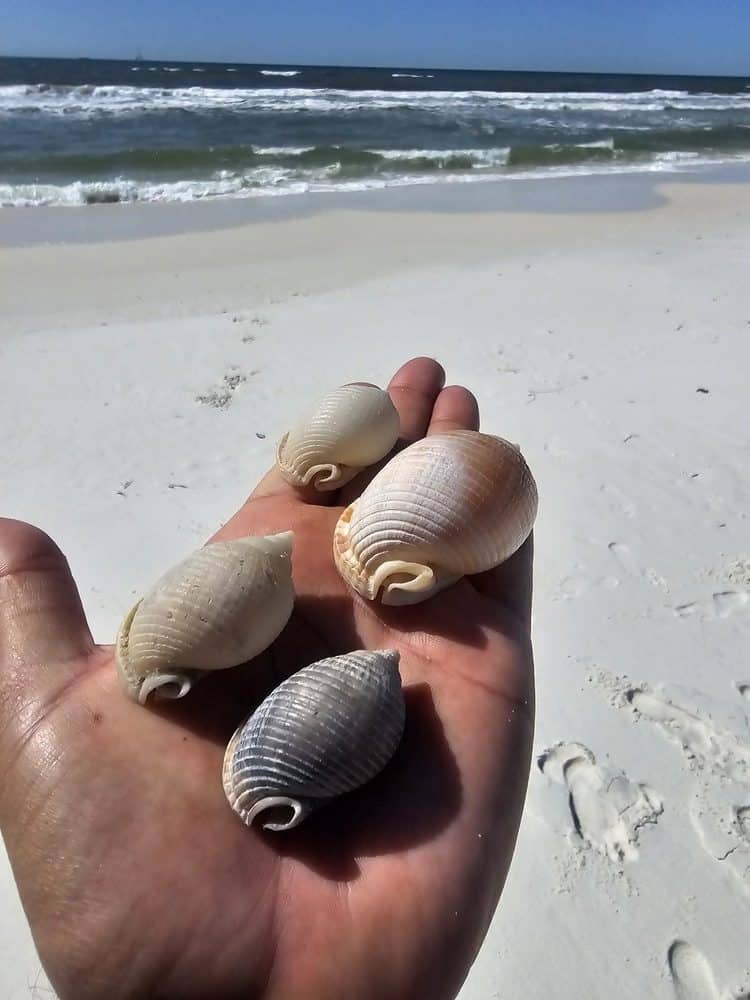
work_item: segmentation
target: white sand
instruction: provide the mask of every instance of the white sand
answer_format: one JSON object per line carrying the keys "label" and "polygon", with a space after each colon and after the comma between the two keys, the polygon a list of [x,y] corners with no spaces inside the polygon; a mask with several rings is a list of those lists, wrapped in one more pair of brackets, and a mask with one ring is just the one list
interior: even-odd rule
{"label": "white sand", "polygon": [[[665,208],[611,215],[453,215],[340,213],[212,233],[117,244],[0,250],[0,509],[44,526],[69,554],[97,640],[109,642],[134,593],[217,528],[272,459],[274,441],[303,400],[346,379],[384,380],[409,355],[432,354],[479,396],[485,427],[522,443],[540,484],[535,613],[538,705],[536,756],[516,858],[490,934],[462,992],[463,1000],[631,1000],[635,997],[725,1000],[750,987],[750,448],[749,437],[750,305],[746,295],[750,237],[750,187],[671,185]],[[44,982],[6,864],[0,920],[0,997],[16,1000]]]}

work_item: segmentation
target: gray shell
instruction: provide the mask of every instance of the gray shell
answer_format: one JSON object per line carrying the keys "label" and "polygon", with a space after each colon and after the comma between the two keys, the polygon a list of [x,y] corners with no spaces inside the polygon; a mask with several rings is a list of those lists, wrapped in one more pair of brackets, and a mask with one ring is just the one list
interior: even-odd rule
{"label": "gray shell", "polygon": [[264,822],[264,829],[285,830],[293,828],[325,802],[367,783],[387,764],[399,744],[404,727],[405,707],[398,668],[399,653],[390,651],[358,651],[322,660],[296,672],[272,692],[233,736],[226,750],[223,773],[224,790],[230,804],[248,826],[266,809],[292,810],[292,816],[279,822]]}

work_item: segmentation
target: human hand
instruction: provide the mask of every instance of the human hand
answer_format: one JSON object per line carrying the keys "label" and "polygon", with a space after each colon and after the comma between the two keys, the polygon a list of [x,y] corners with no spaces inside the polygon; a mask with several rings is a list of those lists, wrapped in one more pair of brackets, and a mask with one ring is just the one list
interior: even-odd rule
{"label": "human hand", "polygon": [[[533,727],[533,674],[530,635],[531,541],[500,568],[458,583],[421,605],[393,609],[366,602],[345,586],[332,564],[332,531],[342,508],[362,489],[362,478],[332,496],[296,491],[272,471],[216,538],[294,530],[293,571],[297,599],[292,621],[269,650],[244,667],[209,675],[184,700],[139,707],[120,691],[111,648],[94,646],[67,562],[46,535],[29,525],[0,518],[0,825],[41,960],[61,998],[272,998],[316,1000],[454,997],[488,928],[510,864],[525,793]],[[394,759],[371,784],[325,807],[293,831],[275,835],[244,827],[224,799],[221,778],[223,751],[234,728],[283,677],[316,659],[357,648],[397,648],[407,703],[406,732]],[[406,443],[436,431],[479,426],[476,402],[464,388],[444,388],[441,366],[419,358],[402,367],[390,384]]]}

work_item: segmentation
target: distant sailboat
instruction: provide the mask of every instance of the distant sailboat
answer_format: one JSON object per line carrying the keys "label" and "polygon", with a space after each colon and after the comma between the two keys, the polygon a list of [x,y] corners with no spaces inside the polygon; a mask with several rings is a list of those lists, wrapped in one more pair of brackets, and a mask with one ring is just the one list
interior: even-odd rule
{"label": "distant sailboat", "polygon": [[141,49],[139,48],[135,56],[135,62],[142,62],[143,60],[143,55]]}

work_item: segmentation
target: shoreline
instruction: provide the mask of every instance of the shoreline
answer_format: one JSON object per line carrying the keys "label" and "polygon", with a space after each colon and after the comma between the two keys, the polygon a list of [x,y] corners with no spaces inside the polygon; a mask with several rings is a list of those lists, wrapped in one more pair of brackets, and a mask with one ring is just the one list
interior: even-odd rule
{"label": "shoreline", "polygon": [[639,252],[644,240],[665,254],[682,254],[686,245],[704,250],[703,233],[721,226],[737,227],[737,215],[750,215],[750,184],[735,180],[740,174],[722,172],[712,184],[671,174],[654,184],[647,177],[607,178],[605,184],[544,182],[521,187],[498,184],[495,192],[506,201],[504,209],[493,209],[485,197],[480,210],[465,199],[489,193],[484,185],[456,186],[451,190],[397,189],[370,193],[360,199],[347,195],[324,201],[313,195],[301,206],[277,204],[291,199],[267,199],[266,209],[277,214],[249,222],[235,204],[103,206],[82,209],[18,210],[17,240],[23,235],[33,242],[13,245],[14,229],[0,223],[0,289],[0,342],[17,333],[235,313],[272,306],[295,297],[307,297],[409,272],[482,266],[490,260],[503,267],[523,260],[531,267],[554,256],[579,258],[591,253]]}
{"label": "shoreline", "polygon": [[250,198],[220,198],[182,202],[129,202],[80,206],[0,207],[0,249],[49,245],[103,243],[149,239],[203,232],[214,232],[251,225],[283,222],[342,212],[389,212],[407,214],[565,214],[622,213],[647,210],[664,204],[663,186],[735,184],[750,184],[750,164],[741,163],[657,171],[651,170],[525,178],[510,177],[499,180],[413,184],[358,191],[274,195],[263,194]]}

